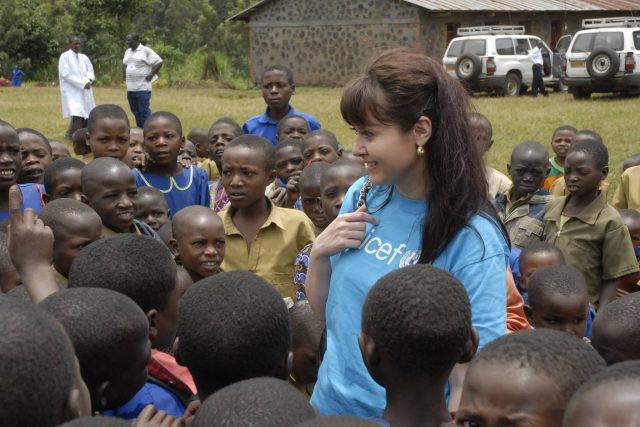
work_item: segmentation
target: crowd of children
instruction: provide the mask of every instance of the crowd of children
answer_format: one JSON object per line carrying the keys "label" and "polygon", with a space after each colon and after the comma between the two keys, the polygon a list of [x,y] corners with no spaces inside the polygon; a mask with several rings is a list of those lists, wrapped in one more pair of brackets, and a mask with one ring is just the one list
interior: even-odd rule
{"label": "crowd of children", "polygon": [[640,155],[629,158],[611,206],[607,202],[609,155],[602,137],[593,131],[560,125],[546,144],[526,139],[515,147],[506,166],[509,177],[484,164],[482,157],[494,145],[492,124],[483,114],[467,112],[463,90],[426,56],[397,50],[383,53],[344,92],[340,112],[359,134],[352,154],[311,115],[296,111],[290,103],[295,87],[292,71],[281,65],[266,68],[261,83],[266,110],[240,125],[228,117],[212,120],[211,128],[194,128],[185,136],[179,117],[163,110],[150,115],[142,128],[131,127],[125,111],[113,104],[98,105],[89,115],[87,126],[73,134],[71,149],[31,128],[17,128],[0,119],[0,366],[0,425],[7,426],[282,426],[517,426],[558,427],[635,425],[640,412]]}

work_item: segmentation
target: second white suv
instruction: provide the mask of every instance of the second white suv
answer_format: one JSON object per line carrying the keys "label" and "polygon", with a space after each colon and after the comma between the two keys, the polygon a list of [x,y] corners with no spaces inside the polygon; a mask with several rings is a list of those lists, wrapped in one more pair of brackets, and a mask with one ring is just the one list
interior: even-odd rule
{"label": "second white suv", "polygon": [[[454,38],[449,44],[442,61],[444,66],[450,75],[459,79],[471,92],[494,92],[508,96],[516,96],[524,93],[533,81],[532,63],[527,57],[528,53],[541,39],[536,36],[524,34],[525,30],[524,26],[485,26],[481,27],[463,27],[458,29],[458,37]],[[559,67],[553,62],[559,62],[547,45],[543,42],[542,52],[544,61],[543,74],[545,85],[553,87],[557,91],[561,90]]]}
{"label": "second white suv", "polygon": [[588,99],[593,92],[619,92],[630,95],[640,95],[640,18],[634,17],[620,17],[618,18],[607,18],[587,19],[583,20],[583,30],[576,33],[566,53],[566,58],[562,65],[564,73],[563,82],[576,99]]}

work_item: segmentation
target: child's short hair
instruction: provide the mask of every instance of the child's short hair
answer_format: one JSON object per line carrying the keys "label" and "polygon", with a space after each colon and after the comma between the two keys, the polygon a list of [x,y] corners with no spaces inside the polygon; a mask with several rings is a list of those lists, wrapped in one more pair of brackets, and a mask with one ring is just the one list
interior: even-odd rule
{"label": "child's short hair", "polygon": [[351,170],[356,174],[366,175],[366,168],[362,163],[345,159],[340,159],[330,165],[324,172],[321,179],[321,187],[324,187],[326,179],[330,172],[339,169]]}
{"label": "child's short hair", "polygon": [[35,427],[56,425],[65,420],[64,410],[74,382],[75,372],[74,350],[68,337],[58,322],[38,306],[11,298],[0,296],[0,322],[2,326],[0,333],[0,397],[2,401],[0,408],[0,418],[4,427]]}
{"label": "child's short hair", "polygon": [[[189,140],[193,143],[195,144],[201,142],[205,142],[208,140],[207,135],[207,129],[201,128],[192,128],[189,132],[187,136],[187,140]],[[198,141],[199,139],[203,139],[203,141]]]}
{"label": "child's short hair", "polygon": [[69,227],[70,223],[75,221],[79,217],[90,216],[94,216],[96,220],[100,221],[98,214],[90,207],[84,203],[73,199],[59,199],[48,202],[39,214],[39,218],[43,221],[44,225],[49,226],[52,230],[55,239],[60,238],[64,231]]}
{"label": "child's short hair", "polygon": [[474,121],[483,126],[487,127],[487,128],[491,134],[493,131],[492,125],[490,120],[484,115],[478,112],[472,112],[468,114],[468,119],[470,122]]}
{"label": "child's short hair", "polygon": [[170,219],[168,222],[161,227],[160,228],[157,232],[158,237],[162,240],[166,247],[170,249],[170,241],[173,237],[172,228],[172,223]]}
{"label": "child's short hair", "polygon": [[176,266],[169,251],[162,243],[150,237],[132,234],[121,234],[116,236],[95,241],[83,249],[78,255],[71,266],[68,283],[70,288],[89,287],[110,289],[125,294],[135,301],[146,314],[152,309],[162,310],[166,307],[176,286]]}
{"label": "child's short hair", "polygon": [[271,65],[266,68],[265,69],[261,75],[261,81],[264,79],[264,75],[269,72],[274,71],[279,71],[283,72],[286,76],[289,84],[292,85],[294,84],[294,78],[293,73],[290,68],[287,67],[283,65]]}
{"label": "child's short hair", "polygon": [[[601,354],[609,364],[615,363],[627,360],[640,358],[640,312],[640,292],[626,295],[613,301],[599,309],[592,328],[592,344]],[[603,341],[606,341],[606,348],[602,348]]]}
{"label": "child's short hair", "polygon": [[554,137],[556,133],[564,131],[568,131],[574,133],[574,134],[578,132],[578,130],[574,127],[570,125],[561,125],[554,130],[553,135]]}
{"label": "child's short hair", "polygon": [[543,253],[552,253],[556,255],[564,264],[565,262],[564,255],[562,251],[555,245],[551,243],[542,241],[537,241],[531,243],[522,250],[518,260],[520,272],[522,272],[524,268],[524,264],[529,256],[536,254]]}
{"label": "child's short hair", "polygon": [[581,137],[581,138],[585,137],[589,137],[603,144],[605,142],[604,141],[601,135],[597,132],[591,129],[584,129],[577,131],[573,138],[576,138]]}
{"label": "child's short hair", "polygon": [[527,283],[528,299],[531,306],[535,309],[535,307],[542,307],[545,303],[545,297],[551,294],[559,294],[564,296],[575,295],[584,295],[586,300],[588,297],[588,291],[586,282],[581,272],[573,267],[566,265],[553,265],[542,267],[536,270]]}
{"label": "child's short hair", "polygon": [[153,120],[159,118],[163,118],[167,120],[172,123],[175,127],[176,131],[182,136],[183,131],[181,122],[179,118],[171,112],[163,111],[158,111],[151,114],[145,121],[143,129],[145,133],[147,132],[149,123]]}
{"label": "child's short hair", "polygon": [[525,368],[530,369],[556,382],[558,393],[567,402],[574,392],[595,373],[605,368],[605,362],[592,347],[585,343],[580,339],[568,333],[547,329],[536,329],[534,330],[520,331],[501,337],[490,343],[479,352],[471,363],[471,367],[485,363],[520,369]]}
{"label": "child's short hair", "polygon": [[299,186],[301,190],[309,186],[320,186],[321,179],[323,174],[330,166],[330,164],[322,161],[318,161],[311,164],[305,167],[302,171],[300,175],[299,182]]}
{"label": "child's short hair", "polygon": [[276,153],[283,149],[291,147],[302,152],[303,148],[303,142],[297,139],[287,139],[285,140],[280,142],[275,146],[274,151]]}
{"label": "child's short hair", "polygon": [[164,196],[162,192],[156,188],[154,187],[146,186],[138,189],[138,199],[139,199],[145,196],[157,197],[158,198],[163,202],[168,211],[168,205]]}
{"label": "child's short hair", "polygon": [[335,150],[337,152],[341,149],[340,145],[335,134],[325,129],[317,129],[317,130],[310,132],[303,137],[303,144],[306,144],[307,141],[312,138],[318,136],[325,138]]}
{"label": "child's short hair", "polygon": [[292,119],[301,119],[307,126],[307,130],[310,131],[310,127],[308,121],[303,117],[299,115],[293,114],[286,116],[279,120],[277,126],[276,130],[276,134],[279,135],[283,125],[289,120]]}
{"label": "child's short hair", "polygon": [[39,304],[61,323],[69,335],[79,361],[82,375],[93,397],[98,386],[105,381],[111,380],[131,368],[129,358],[124,355],[144,337],[148,337],[148,320],[139,307],[128,297],[120,293],[106,289],[81,288],[83,289],[65,289],[52,294]]}
{"label": "child's short hair", "polygon": [[472,334],[470,302],[465,287],[448,272],[425,264],[410,266],[396,270],[379,279],[369,292],[364,303],[362,314],[362,330],[382,346],[399,370],[406,374],[437,373],[450,369],[459,361]]}
{"label": "child's short hair", "polygon": [[74,152],[77,155],[85,154],[86,151],[91,152],[88,144],[86,140],[86,136],[88,132],[88,128],[78,128],[72,135],[71,139]]}
{"label": "child's short hair", "polygon": [[213,127],[219,124],[225,124],[230,126],[234,128],[235,134],[239,136],[244,134],[244,132],[241,127],[236,121],[229,117],[223,117],[217,120],[210,126],[209,131],[210,132]]}
{"label": "child's short hair", "polygon": [[548,151],[546,147],[537,141],[531,140],[527,140],[517,145],[513,150],[511,156],[511,162],[513,162],[514,157],[521,152],[532,151],[539,155],[544,156],[544,158],[548,159]]}
{"label": "child's short hair", "polygon": [[295,349],[310,344],[313,346],[313,350],[319,350],[321,337],[325,326],[325,323],[316,319],[308,301],[304,300],[295,303],[289,311],[292,334],[291,348]]}
{"label": "child's short hair", "polygon": [[70,157],[55,159],[45,170],[43,180],[45,188],[45,192],[49,194],[53,191],[53,182],[56,176],[60,173],[70,169],[76,169],[81,170],[85,167],[85,163],[78,159]]}
{"label": "child's short hair", "polygon": [[189,369],[198,385],[200,393],[211,394],[217,389],[244,379],[272,375],[288,353],[291,333],[287,307],[280,295],[270,284],[260,277],[247,271],[233,271],[210,276],[194,284],[181,298],[178,313],[178,331],[179,341],[177,358]]}
{"label": "child's short hair", "polygon": [[96,106],[90,113],[87,122],[87,132],[90,133],[94,132],[98,121],[104,119],[114,119],[126,121],[127,127],[131,127],[130,126],[128,117],[126,113],[120,106],[113,104],[103,104]]}
{"label": "child's short hair", "polygon": [[260,136],[251,134],[243,135],[236,138],[227,145],[225,152],[235,147],[242,147],[247,148],[261,152],[263,154],[265,162],[265,166],[267,170],[274,170],[276,161],[275,150],[272,143],[268,140]]}
{"label": "child's short hair", "polygon": [[23,133],[30,134],[34,135],[40,139],[42,143],[45,148],[49,153],[50,154],[52,153],[51,146],[48,138],[40,132],[34,129],[30,128],[20,128],[16,129],[16,131],[19,135]]}
{"label": "child's short hair", "polygon": [[89,416],[85,417],[77,418],[76,419],[60,425],[57,427],[131,427],[131,424],[123,419],[114,417],[110,417],[95,415],[97,416]]}
{"label": "child's short hair", "polygon": [[365,419],[349,416],[320,416],[297,425],[297,427],[376,427],[380,427],[379,423]]}
{"label": "child's short hair", "polygon": [[623,165],[622,167],[623,171],[631,167],[640,165],[640,153],[638,153],[630,156],[626,159],[624,160]]}
{"label": "child's short hair", "polygon": [[193,422],[193,427],[207,427],[216,425],[230,427],[242,427],[246,426],[265,427],[282,427],[295,426],[304,421],[315,418],[316,413],[303,394],[298,391],[286,382],[275,378],[253,378],[232,384],[220,390],[205,400],[197,412]]}
{"label": "child's short hair", "polygon": [[608,166],[609,158],[608,148],[600,141],[594,138],[590,138],[588,139],[582,139],[572,143],[566,155],[568,155],[574,152],[581,152],[593,160],[596,166],[600,168]]}

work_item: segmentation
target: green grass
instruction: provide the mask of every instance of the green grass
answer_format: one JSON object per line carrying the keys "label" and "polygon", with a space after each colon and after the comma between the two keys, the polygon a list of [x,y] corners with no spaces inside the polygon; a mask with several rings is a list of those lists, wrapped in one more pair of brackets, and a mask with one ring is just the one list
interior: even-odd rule
{"label": "green grass", "polygon": [[[516,144],[525,140],[537,140],[548,146],[553,130],[559,125],[570,124],[580,129],[591,128],[602,134],[610,151],[611,185],[610,196],[617,185],[623,159],[640,150],[640,137],[637,130],[637,118],[640,113],[640,100],[605,95],[586,101],[575,101],[569,94],[552,94],[550,98],[539,98],[521,97],[517,98],[479,97],[472,98],[473,108],[489,117],[493,124],[495,143],[487,158],[488,164],[505,173],[511,151]],[[265,105],[258,90],[231,90],[207,88],[190,89],[160,88],[153,91],[152,110],[167,110],[179,115],[186,130],[196,127],[208,128],[215,119],[224,116],[229,116],[241,123],[249,117],[262,111]],[[39,130],[49,137],[61,139],[69,122],[61,117],[59,87],[26,87],[18,89],[0,87],[0,117],[18,127],[31,127]],[[345,147],[352,147],[354,134],[343,121],[339,112],[340,88],[298,88],[292,102],[298,110],[314,114],[325,128],[334,132]],[[124,88],[99,88],[93,89],[97,103],[115,103],[129,111]]]}

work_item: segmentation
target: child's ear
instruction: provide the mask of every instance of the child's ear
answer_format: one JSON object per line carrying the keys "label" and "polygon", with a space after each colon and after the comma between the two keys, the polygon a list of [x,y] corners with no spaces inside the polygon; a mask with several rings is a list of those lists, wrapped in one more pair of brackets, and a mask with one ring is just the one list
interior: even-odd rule
{"label": "child's ear", "polygon": [[50,197],[47,193],[43,193],[42,196],[43,202],[46,204],[50,202]]}
{"label": "child's ear", "polygon": [[339,145],[338,147],[337,154],[339,158],[342,158],[344,150],[342,146]]}
{"label": "child's ear", "polygon": [[277,174],[276,170],[275,169],[270,171],[268,177],[269,177],[269,181],[271,182],[275,181]]}
{"label": "child's ear", "polygon": [[275,377],[284,380],[288,380],[290,376],[292,371],[293,361],[293,352],[288,351],[282,361],[275,374]]}
{"label": "child's ear", "polygon": [[74,387],[69,393],[64,410],[63,418],[64,417],[63,422],[73,420],[80,417],[89,415],[91,414],[83,414],[80,394],[80,390]]}
{"label": "child's ear", "polygon": [[153,341],[158,335],[158,329],[157,325],[158,321],[157,322],[158,311],[155,309],[150,309],[146,314],[149,324],[149,338],[153,343]]}
{"label": "child's ear", "polygon": [[358,336],[358,342],[363,361],[373,379],[377,381],[375,374],[378,370],[380,363],[380,354],[377,346],[374,340],[369,336],[362,331]]}
{"label": "child's ear", "polygon": [[479,336],[478,332],[475,327],[472,327],[470,337],[465,345],[465,349],[463,354],[457,362],[461,364],[468,363],[474,358],[478,348],[479,342]]}
{"label": "child's ear", "polygon": [[529,322],[529,324],[535,327],[533,317],[533,311],[530,306],[531,305],[525,304],[523,308],[525,314],[528,322]]}
{"label": "child's ear", "polygon": [[602,169],[603,180],[606,179],[609,173],[609,169],[608,164],[606,167],[605,165]]}
{"label": "child's ear", "polygon": [[170,249],[171,251],[174,256],[175,257],[179,257],[179,251],[177,239],[173,238],[169,240]]}

